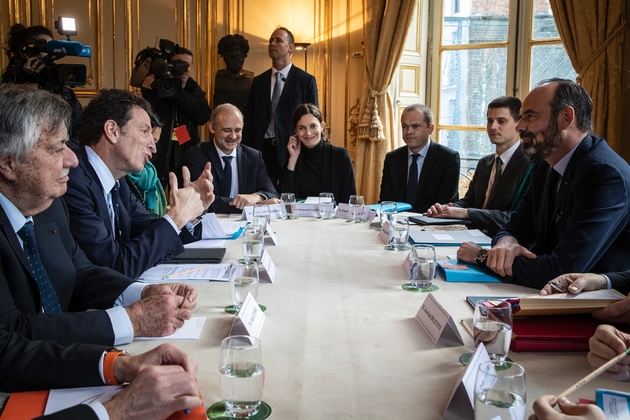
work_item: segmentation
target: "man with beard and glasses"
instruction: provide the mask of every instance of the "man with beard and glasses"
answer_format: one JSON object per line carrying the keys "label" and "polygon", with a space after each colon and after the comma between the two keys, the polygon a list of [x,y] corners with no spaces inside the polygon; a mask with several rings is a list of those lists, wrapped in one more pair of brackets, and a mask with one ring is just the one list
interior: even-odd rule
{"label": "man with beard and glasses", "polygon": [[[471,243],[465,243],[458,251],[458,258],[466,262],[484,265],[507,281],[539,289],[552,279],[564,273],[581,272],[612,272],[630,269],[630,258],[626,258],[630,247],[630,166],[611,149],[603,139],[592,135],[592,101],[584,89],[572,81],[559,79],[544,80],[527,95],[522,104],[520,121],[516,128],[520,133],[524,153],[537,162],[534,167],[530,186],[508,221],[492,240],[492,249],[488,252]],[[604,286],[625,290],[628,285],[613,279]]]}

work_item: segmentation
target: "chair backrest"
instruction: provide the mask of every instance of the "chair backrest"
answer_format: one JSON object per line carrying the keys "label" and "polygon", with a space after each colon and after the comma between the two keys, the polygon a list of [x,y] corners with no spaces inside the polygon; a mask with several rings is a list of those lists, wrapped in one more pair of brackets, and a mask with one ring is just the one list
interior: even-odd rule
{"label": "chair backrest", "polygon": [[460,172],[459,181],[459,185],[458,189],[459,195],[460,198],[465,196],[465,195],[468,190],[468,188],[474,174],[474,169],[469,169],[467,174],[461,173]]}

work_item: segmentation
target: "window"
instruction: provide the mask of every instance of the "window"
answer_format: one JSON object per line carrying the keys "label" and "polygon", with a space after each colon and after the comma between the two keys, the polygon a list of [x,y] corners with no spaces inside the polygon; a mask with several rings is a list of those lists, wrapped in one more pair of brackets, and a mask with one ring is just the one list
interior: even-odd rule
{"label": "window", "polygon": [[483,156],[493,152],[495,147],[488,140],[485,130],[485,114],[488,102],[501,95],[514,95],[522,98],[540,80],[551,77],[575,79],[576,75],[561,43],[550,8],[548,0],[443,0],[432,13],[440,20],[434,21],[433,40],[434,49],[431,90],[431,106],[436,115],[436,129],[433,137],[440,142],[460,152],[461,160],[461,172],[470,174],[475,169],[477,161]]}

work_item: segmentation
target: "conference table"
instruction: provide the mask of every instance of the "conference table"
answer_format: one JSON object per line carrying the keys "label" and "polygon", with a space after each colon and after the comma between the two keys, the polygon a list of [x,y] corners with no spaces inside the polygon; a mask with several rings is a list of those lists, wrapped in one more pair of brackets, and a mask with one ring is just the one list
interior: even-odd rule
{"label": "conference table", "polygon": [[[267,306],[266,319],[261,332],[265,373],[264,400],[272,409],[271,419],[441,419],[453,389],[466,368],[458,361],[461,355],[474,350],[473,340],[460,324],[462,319],[472,325],[473,310],[464,299],[470,295],[521,295],[538,293],[534,289],[502,283],[451,283],[438,279],[433,283],[440,288],[432,294],[455,320],[465,345],[450,347],[436,347],[414,318],[428,294],[402,290],[406,275],[401,266],[408,252],[386,250],[376,231],[364,223],[349,223],[344,219],[319,220],[315,218],[302,217],[292,220],[271,220],[279,244],[265,247],[278,269],[274,282],[259,285],[258,303]],[[195,357],[199,367],[197,376],[206,409],[220,400],[219,361],[220,343],[228,334],[235,317],[223,310],[231,303],[228,282],[194,282],[200,297],[192,315],[207,317],[200,339],[195,341],[168,341]],[[584,352],[511,352],[509,357],[526,368],[528,416],[533,401],[542,395],[559,393],[589,373],[591,369]],[[595,388],[623,389],[627,385],[600,377],[570,395],[572,402],[580,398],[595,399]],[[242,258],[241,240],[226,240],[227,251],[223,262],[228,263]],[[150,349],[167,340],[137,341],[121,348],[136,354]],[[456,247],[436,247],[439,260],[455,253]]]}

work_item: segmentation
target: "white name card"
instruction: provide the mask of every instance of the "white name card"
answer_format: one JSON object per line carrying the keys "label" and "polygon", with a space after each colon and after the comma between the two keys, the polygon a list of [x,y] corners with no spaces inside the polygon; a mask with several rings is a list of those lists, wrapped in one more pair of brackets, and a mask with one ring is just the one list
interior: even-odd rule
{"label": "white name card", "polygon": [[411,279],[411,274],[413,266],[413,262],[412,264],[410,257],[411,253],[412,252],[408,253],[405,259],[402,264],[402,267],[405,273],[406,278],[409,280]]}
{"label": "white name card", "polygon": [[348,219],[350,218],[350,209],[349,204],[345,203],[339,203],[337,207],[335,212],[335,216],[339,218]]}
{"label": "white name card", "polygon": [[295,211],[294,215],[297,217],[319,217],[319,204],[305,203],[297,203],[295,206]]}
{"label": "white name card", "polygon": [[479,365],[484,362],[491,361],[483,343],[480,343],[476,350],[469,360],[465,371],[458,379],[453,389],[445,410],[443,415],[443,419],[448,420],[474,420],[474,394],[476,378]]}
{"label": "white name card", "polygon": [[385,244],[389,244],[389,222],[386,222],[382,227],[380,231],[379,232],[378,236]]}
{"label": "white name card", "polygon": [[277,237],[274,231],[271,227],[271,222],[268,222],[266,226],[266,233],[269,235],[264,237],[264,244],[267,245],[275,246],[278,244],[277,239]]}
{"label": "white name card", "polygon": [[371,209],[368,206],[368,212],[367,216],[368,226],[370,229],[379,228],[380,230],[381,226],[380,216],[378,216],[376,211]]}
{"label": "white name card", "polygon": [[249,292],[236,316],[236,317],[228,335],[228,336],[241,335],[246,335],[253,336],[258,338],[262,329],[263,324],[265,320],[265,316],[259,305]]}
{"label": "white name card", "polygon": [[429,293],[415,317],[424,331],[428,334],[434,345],[442,344],[443,346],[450,347],[464,344],[460,334],[453,319],[433,295],[432,293]]}
{"label": "white name card", "polygon": [[[285,211],[281,204],[271,204],[267,206],[269,206],[270,214],[270,219],[283,219],[285,215]],[[254,206],[247,206],[243,208],[242,217],[246,219],[247,221],[251,222],[253,218],[253,212]]]}
{"label": "white name card", "polygon": [[263,250],[263,253],[261,257],[260,262],[265,270],[259,272],[259,281],[261,282],[272,283],[275,278],[276,271],[276,267],[271,258],[269,254],[266,250]]}

